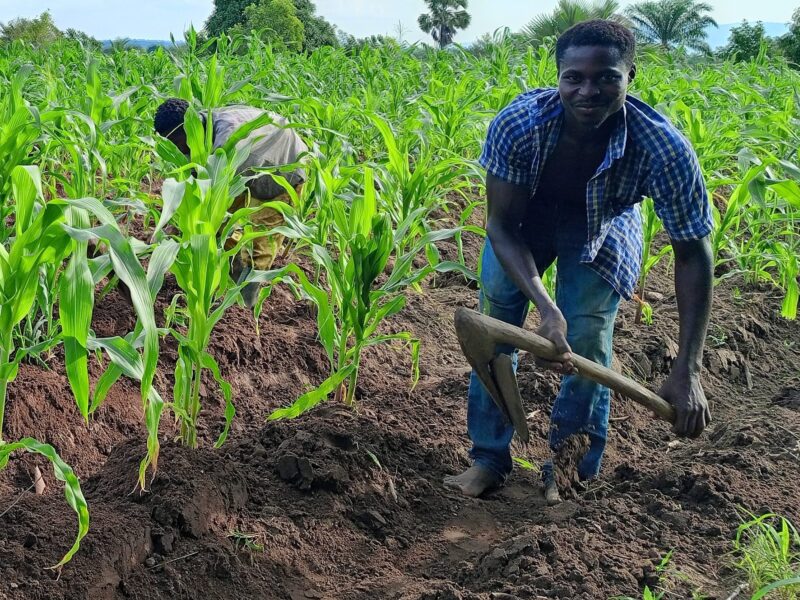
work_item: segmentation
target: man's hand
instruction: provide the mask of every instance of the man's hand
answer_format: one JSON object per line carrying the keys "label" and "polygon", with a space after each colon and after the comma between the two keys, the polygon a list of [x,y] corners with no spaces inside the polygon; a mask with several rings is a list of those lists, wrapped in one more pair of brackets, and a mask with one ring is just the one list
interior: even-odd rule
{"label": "man's hand", "polygon": [[539,367],[553,370],[559,373],[566,375],[577,373],[572,361],[571,350],[566,338],[567,330],[567,323],[561,311],[554,305],[541,312],[541,322],[535,333],[553,342],[560,355],[554,360],[550,361],[536,357],[535,362]]}
{"label": "man's hand", "polygon": [[680,366],[675,366],[659,391],[659,395],[673,406],[676,411],[676,418],[672,431],[678,435],[697,438],[711,422],[711,413],[700,381],[699,372],[690,372],[687,368]]}

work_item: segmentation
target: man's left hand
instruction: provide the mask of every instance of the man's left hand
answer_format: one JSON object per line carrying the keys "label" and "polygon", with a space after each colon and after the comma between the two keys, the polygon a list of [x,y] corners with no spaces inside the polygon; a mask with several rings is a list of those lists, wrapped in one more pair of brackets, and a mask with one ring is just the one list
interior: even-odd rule
{"label": "man's left hand", "polygon": [[686,437],[697,438],[711,422],[710,410],[700,380],[699,372],[692,372],[680,366],[675,366],[659,391],[659,395],[673,406],[676,412],[676,417],[672,431],[678,435]]}

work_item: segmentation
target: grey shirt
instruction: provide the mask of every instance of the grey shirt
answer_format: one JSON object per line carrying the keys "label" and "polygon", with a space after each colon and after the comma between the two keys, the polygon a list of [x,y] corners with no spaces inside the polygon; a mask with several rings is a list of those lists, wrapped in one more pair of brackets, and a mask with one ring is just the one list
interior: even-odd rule
{"label": "grey shirt", "polygon": [[[254,142],[251,148],[250,155],[240,168],[240,173],[247,174],[251,167],[278,166],[297,162],[299,155],[308,151],[308,147],[293,129],[285,128],[289,123],[283,116],[269,112],[274,123],[263,126],[250,133],[247,138],[238,143],[238,147]],[[212,110],[214,149],[221,147],[239,127],[265,114],[268,111],[248,106],[236,105]],[[253,197],[262,200],[269,200],[282,194],[286,191],[267,173],[257,178],[250,180],[247,185]],[[305,171],[300,167],[287,172],[279,171],[278,174],[284,177],[293,187],[307,180]]]}

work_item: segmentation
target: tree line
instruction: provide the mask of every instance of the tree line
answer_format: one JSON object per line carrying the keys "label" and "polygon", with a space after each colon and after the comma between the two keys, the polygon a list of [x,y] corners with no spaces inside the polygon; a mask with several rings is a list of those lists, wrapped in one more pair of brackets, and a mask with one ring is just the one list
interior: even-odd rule
{"label": "tree line", "polygon": [[718,25],[711,16],[712,5],[694,0],[647,0],[633,4],[623,11],[618,0],[601,0],[591,3],[584,0],[560,0],[554,11],[536,17],[517,33],[505,32],[498,35],[484,35],[471,48],[476,51],[497,42],[498,36],[521,46],[541,44],[547,37],[559,35],[578,22],[593,19],[611,19],[630,27],[635,33],[640,44],[660,47],[665,50],[686,48],[708,56],[714,54],[722,58],[745,61],[754,58],[762,51],[772,55],[782,55],[796,65],[800,65],[800,8],[795,10],[787,33],[779,37],[768,37],[762,22],[751,23],[744,21],[738,26],[732,28],[726,45],[713,53],[707,42],[707,29]]}
{"label": "tree line", "polygon": [[[538,45],[551,36],[558,36],[575,23],[596,18],[616,20],[630,27],[641,43],[658,46],[664,49],[685,48],[708,55],[712,53],[707,41],[707,27],[717,25],[711,15],[711,4],[695,0],[643,0],[621,11],[618,0],[560,0],[554,11],[535,17],[518,32],[507,31],[499,36],[519,45]],[[202,33],[209,38],[229,34],[253,32],[277,48],[307,53],[323,46],[349,46],[397,43],[403,41],[381,35],[358,39],[339,29],[316,12],[313,0],[214,0],[213,12],[206,22]],[[794,13],[787,33],[777,38],[768,37],[762,23],[743,22],[731,30],[728,44],[716,52],[720,57],[748,61],[763,52],[774,55],[782,55],[793,64],[800,64],[800,7]],[[470,25],[471,17],[468,11],[468,0],[425,0],[427,11],[419,16],[418,25],[441,50],[453,44],[458,33]],[[70,39],[100,49],[100,41],[72,28],[62,32],[56,26],[48,10],[38,17],[30,19],[19,18],[0,24],[0,43],[21,40],[41,46],[63,39]],[[478,51],[497,41],[497,37],[486,34],[470,47]],[[116,40],[111,47],[111,51],[124,49],[126,40]]]}

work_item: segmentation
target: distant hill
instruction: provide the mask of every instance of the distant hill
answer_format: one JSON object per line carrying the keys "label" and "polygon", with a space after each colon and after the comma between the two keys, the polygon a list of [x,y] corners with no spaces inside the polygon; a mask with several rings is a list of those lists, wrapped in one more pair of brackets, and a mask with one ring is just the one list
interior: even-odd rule
{"label": "distant hill", "polygon": [[[153,46],[172,46],[172,42],[168,40],[158,40],[136,39],[127,39],[127,45],[132,48],[136,48],[147,49]],[[104,40],[101,42],[104,49],[106,49],[111,46],[113,40]],[[177,42],[179,45],[183,44],[183,40]]]}
{"label": "distant hill", "polygon": [[[707,28],[708,40],[709,45],[713,48],[718,48],[727,44],[731,29],[740,25],[741,23],[734,23],[720,24],[718,28],[710,27]],[[788,26],[786,23],[768,22],[764,22],[765,33],[769,37],[778,37],[788,32]]]}

